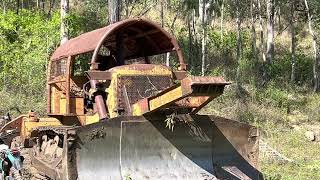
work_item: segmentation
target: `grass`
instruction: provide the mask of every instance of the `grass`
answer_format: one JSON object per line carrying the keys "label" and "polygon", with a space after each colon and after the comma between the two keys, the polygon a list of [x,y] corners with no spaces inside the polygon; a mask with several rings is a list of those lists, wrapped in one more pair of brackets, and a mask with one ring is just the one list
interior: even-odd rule
{"label": "grass", "polygon": [[309,180],[320,179],[320,162],[319,147],[319,143],[311,142],[307,141],[304,136],[303,130],[299,131],[292,129],[285,131],[279,131],[279,129],[274,132],[270,133],[266,140],[271,144],[271,146],[276,149],[284,155],[294,161],[291,163],[281,163],[267,159],[261,158],[260,162],[261,166],[261,171],[263,172],[266,179],[275,180],[281,179],[285,180],[298,179]]}
{"label": "grass", "polygon": [[244,86],[240,97],[235,92],[235,85],[227,88],[224,94],[216,99],[200,112],[204,114],[214,114],[235,119],[252,124],[260,128],[261,132],[261,136],[271,147],[275,149],[283,155],[294,161],[292,162],[279,162],[267,156],[260,156],[260,169],[263,174],[265,179],[270,180],[313,180],[320,179],[320,142],[310,142],[305,138],[304,133],[313,128],[320,128],[320,95],[311,93],[301,90],[282,90],[274,86],[270,86],[264,89],[257,90],[256,88],[249,86]]}

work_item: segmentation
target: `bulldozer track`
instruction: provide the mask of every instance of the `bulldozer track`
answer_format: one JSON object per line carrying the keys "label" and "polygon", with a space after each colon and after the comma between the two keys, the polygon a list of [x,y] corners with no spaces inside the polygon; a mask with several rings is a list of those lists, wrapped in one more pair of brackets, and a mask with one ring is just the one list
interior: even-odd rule
{"label": "bulldozer track", "polygon": [[78,127],[76,126],[44,126],[40,127],[37,127],[32,130],[42,132],[47,132],[52,131],[58,134],[63,134],[67,132],[68,130],[72,130]]}
{"label": "bulldozer track", "polygon": [[48,179],[53,178],[62,174],[62,163],[63,149],[66,148],[63,143],[69,135],[75,134],[73,130],[77,127],[69,126],[61,126],[57,127],[51,126],[45,126],[39,127],[34,129],[34,132],[37,132],[37,143],[31,150],[30,148],[31,156],[29,152],[29,154],[33,166],[42,173],[33,173],[35,178],[42,179]]}
{"label": "bulldozer track", "polygon": [[21,150],[21,154],[25,159],[24,158],[24,163],[22,171],[22,175],[21,179],[24,180],[50,180],[50,178],[49,178],[42,174],[42,175],[33,167],[32,166],[30,154],[30,149],[26,148],[22,148]]}

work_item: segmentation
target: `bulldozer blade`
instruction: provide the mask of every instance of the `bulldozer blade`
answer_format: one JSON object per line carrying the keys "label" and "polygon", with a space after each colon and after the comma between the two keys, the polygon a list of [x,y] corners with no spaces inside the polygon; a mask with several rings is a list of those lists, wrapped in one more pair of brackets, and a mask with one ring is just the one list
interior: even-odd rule
{"label": "bulldozer blade", "polygon": [[74,163],[70,165],[74,172],[76,172],[79,180],[91,179],[100,180],[100,179],[107,180],[127,179],[138,180],[145,179],[188,180],[235,179],[261,179],[261,175],[257,168],[258,148],[258,134],[256,128],[246,124],[231,120],[215,116],[207,115],[176,115],[170,129],[166,125],[166,121],[167,117],[163,115],[150,115],[148,116],[124,117],[114,118],[110,120],[89,125],[77,129],[77,138],[71,149],[76,152],[71,159],[75,159]]}

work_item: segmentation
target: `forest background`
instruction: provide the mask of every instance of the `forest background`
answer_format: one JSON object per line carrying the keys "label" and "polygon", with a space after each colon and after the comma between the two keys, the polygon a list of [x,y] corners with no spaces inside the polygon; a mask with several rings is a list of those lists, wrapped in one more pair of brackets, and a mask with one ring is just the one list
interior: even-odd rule
{"label": "forest background", "polygon": [[[188,72],[193,75],[221,76],[234,83],[226,89],[225,94],[207,106],[201,113],[216,114],[252,124],[260,128],[263,143],[280,155],[276,156],[261,151],[260,168],[266,179],[320,179],[320,93],[320,55],[319,51],[320,19],[320,1],[316,0],[123,0],[60,0],[1,0],[0,31],[0,114],[10,113],[14,116],[26,112],[31,109],[37,111],[41,116],[45,114],[46,94],[45,89],[47,64],[51,54],[60,44],[62,38],[71,38],[86,32],[108,25],[110,18],[110,8],[119,7],[120,19],[135,17],[145,17],[161,25],[178,39],[188,65]],[[174,67],[175,61],[174,56],[167,56],[162,59],[163,63],[169,62]],[[305,135],[313,133],[314,139],[307,139]]]}

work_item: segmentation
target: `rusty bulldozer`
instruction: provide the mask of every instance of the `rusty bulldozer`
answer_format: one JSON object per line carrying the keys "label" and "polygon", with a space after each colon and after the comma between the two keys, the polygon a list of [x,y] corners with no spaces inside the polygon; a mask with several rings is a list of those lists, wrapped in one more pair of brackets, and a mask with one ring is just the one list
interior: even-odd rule
{"label": "rusty bulldozer", "polygon": [[[18,117],[2,127],[1,132],[14,131],[4,141],[13,144],[22,144],[32,152],[32,166],[53,179],[72,180],[105,179],[109,180],[128,179],[137,180],[146,179],[179,180],[224,179],[260,179],[261,175],[257,168],[258,148],[258,132],[255,127],[229,119],[212,115],[198,115],[198,111],[214,99],[222,94],[226,85],[231,84],[220,77],[200,77],[188,76],[182,53],[176,39],[159,26],[145,19],[138,18],[124,20],[108,26],[81,35],[66,42],[56,49],[50,60],[47,78],[47,109],[48,117],[40,118],[33,112]],[[178,61],[175,69],[157,63],[164,53],[174,53]]]}

